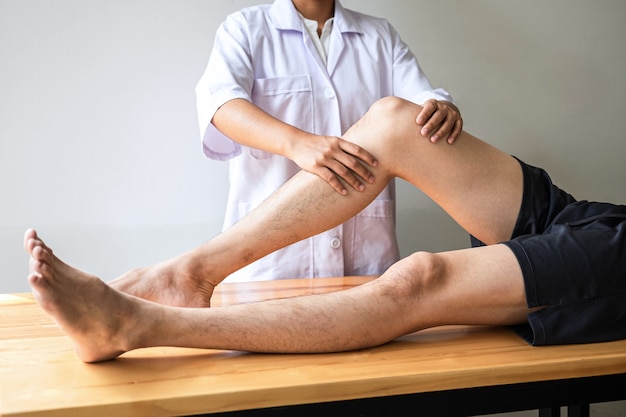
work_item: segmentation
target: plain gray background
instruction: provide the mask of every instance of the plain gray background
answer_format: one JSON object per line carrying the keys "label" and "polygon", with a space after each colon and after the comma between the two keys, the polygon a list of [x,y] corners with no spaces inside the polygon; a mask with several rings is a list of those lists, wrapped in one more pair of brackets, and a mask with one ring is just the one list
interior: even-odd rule
{"label": "plain gray background", "polygon": [[[228,13],[262,1],[166,0],[0,0],[0,292],[26,291],[27,258],[22,249],[22,234],[27,227],[36,227],[63,259],[108,281],[131,268],[158,262],[205,241],[220,232],[227,192],[227,164],[206,159],[201,151],[193,90],[206,65],[217,26]],[[625,202],[626,47],[626,2],[619,0],[524,0],[443,0],[411,1],[344,0],[344,6],[388,18],[411,47],[434,85],[444,87],[455,97],[464,117],[466,130],[528,162],[548,168],[555,181],[579,198]],[[420,192],[399,181],[398,230],[403,256],[415,250],[441,250],[468,246],[469,238]]]}

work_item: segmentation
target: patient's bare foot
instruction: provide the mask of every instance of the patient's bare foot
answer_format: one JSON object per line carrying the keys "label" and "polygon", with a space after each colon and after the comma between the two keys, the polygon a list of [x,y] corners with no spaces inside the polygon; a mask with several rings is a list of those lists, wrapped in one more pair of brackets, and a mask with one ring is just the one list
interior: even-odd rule
{"label": "patient's bare foot", "polygon": [[66,264],[56,257],[37,235],[33,229],[25,233],[25,249],[30,255],[30,274],[28,279],[36,299],[41,306],[73,341],[78,355],[84,362],[93,362],[112,359],[127,351],[140,346],[130,339],[139,337],[133,324],[136,319],[137,304],[143,302],[113,289],[96,277],[85,273]]}
{"label": "patient's bare foot", "polygon": [[153,266],[132,270],[108,283],[111,287],[128,294],[162,304],[183,307],[209,307],[214,288],[213,284],[205,279],[205,275],[187,261],[186,254]]}

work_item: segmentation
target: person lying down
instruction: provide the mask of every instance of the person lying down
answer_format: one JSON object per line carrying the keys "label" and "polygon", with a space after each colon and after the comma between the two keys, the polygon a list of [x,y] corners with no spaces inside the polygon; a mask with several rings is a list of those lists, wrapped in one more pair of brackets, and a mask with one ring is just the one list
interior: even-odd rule
{"label": "person lying down", "polygon": [[[354,179],[343,196],[316,175],[301,171],[236,225],[192,250],[152,266],[135,269],[108,283],[61,261],[33,228],[25,232],[24,246],[31,259],[28,281],[39,304],[71,339],[81,360],[88,362],[107,361],[133,349],[156,346],[171,346],[263,352],[338,352],[380,345],[409,333],[436,326],[452,324],[513,326],[531,345],[599,342],[626,338],[626,205],[575,200],[571,195],[553,185],[547,173],[497,149],[464,131],[454,143],[432,142],[421,135],[415,119],[422,107],[392,96],[378,101],[343,137],[355,146],[353,154],[371,155],[366,162],[358,158],[346,162]],[[408,181],[428,195],[473,237],[477,247],[438,253],[415,252],[389,267],[379,278],[345,291],[216,308],[209,307],[214,288],[229,274],[278,249],[338,225],[366,207],[395,176]]]}

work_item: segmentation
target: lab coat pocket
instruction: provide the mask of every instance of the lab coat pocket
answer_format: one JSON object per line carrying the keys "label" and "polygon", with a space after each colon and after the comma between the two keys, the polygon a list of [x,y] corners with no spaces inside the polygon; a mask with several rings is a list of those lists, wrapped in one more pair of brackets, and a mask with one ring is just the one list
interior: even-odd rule
{"label": "lab coat pocket", "polygon": [[[308,132],[313,132],[313,123],[314,111],[313,106],[312,83],[310,76],[304,75],[298,76],[289,76],[255,79],[252,91],[252,99],[253,103],[266,112],[276,118],[286,123]],[[269,158],[272,154],[252,148],[251,153],[255,158],[262,159]]]}

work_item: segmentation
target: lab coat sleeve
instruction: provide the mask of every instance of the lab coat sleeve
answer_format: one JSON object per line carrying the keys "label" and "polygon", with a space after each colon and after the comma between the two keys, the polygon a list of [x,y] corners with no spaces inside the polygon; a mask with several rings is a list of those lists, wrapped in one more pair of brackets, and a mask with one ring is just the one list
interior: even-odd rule
{"label": "lab coat sleeve", "polygon": [[396,30],[389,24],[390,37],[393,43],[393,85],[394,95],[400,97],[418,104],[422,104],[430,99],[435,99],[455,103],[450,94],[445,89],[439,88],[435,89],[422,69],[414,54],[402,40]]}
{"label": "lab coat sleeve", "polygon": [[254,75],[251,59],[245,20],[241,15],[236,13],[228,17],[217,30],[214,45],[205,71],[195,89],[196,94],[198,118],[203,151],[207,157],[218,160],[227,160],[241,154],[241,146],[217,130],[211,122],[217,110],[225,103],[233,99],[240,98],[250,101]]}

